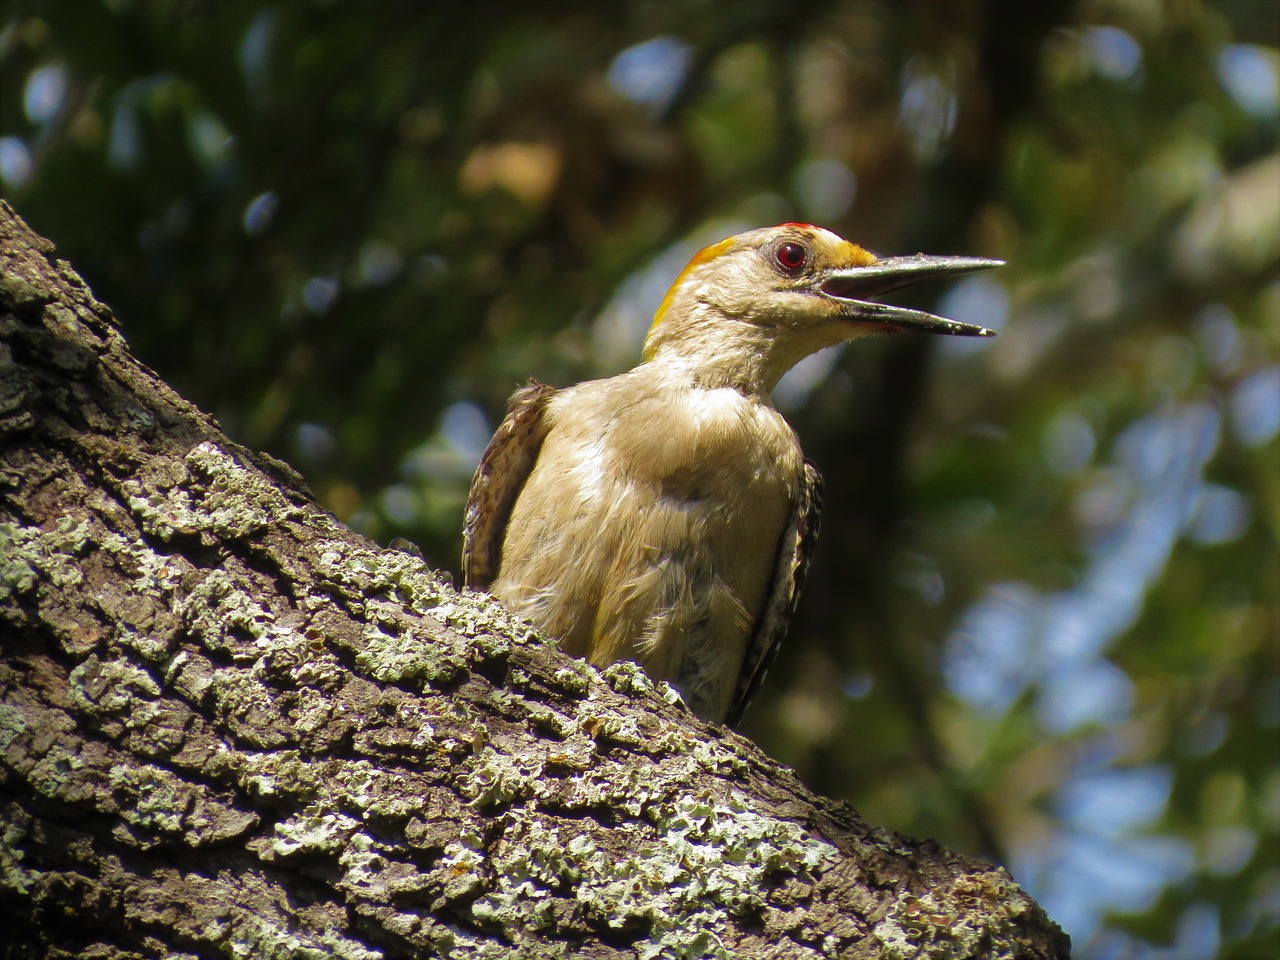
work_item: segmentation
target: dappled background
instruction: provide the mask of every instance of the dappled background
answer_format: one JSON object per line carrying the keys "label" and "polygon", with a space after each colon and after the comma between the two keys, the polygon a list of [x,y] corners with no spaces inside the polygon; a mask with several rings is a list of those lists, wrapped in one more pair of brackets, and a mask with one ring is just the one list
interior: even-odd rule
{"label": "dappled background", "polygon": [[437,566],[457,571],[465,489],[509,393],[530,375],[559,386],[629,368],[664,289],[697,247],[747,227],[809,219],[883,254],[921,251],[1006,258],[1008,267],[898,299],[1000,330],[995,341],[893,337],[815,356],[782,382],[776,398],[828,480],[824,535],[797,623],[743,730],[822,793],[847,799],[872,821],[1004,863],[1075,939],[1080,958],[1273,958],[1280,949],[1280,570],[1276,561],[1280,509],[1280,10],[1272,0],[844,2],[370,3],[179,0],[8,2],[0,14],[0,181],[4,194],[117,311],[134,351],[239,440],[290,461],[338,516],[382,542],[406,536]]}

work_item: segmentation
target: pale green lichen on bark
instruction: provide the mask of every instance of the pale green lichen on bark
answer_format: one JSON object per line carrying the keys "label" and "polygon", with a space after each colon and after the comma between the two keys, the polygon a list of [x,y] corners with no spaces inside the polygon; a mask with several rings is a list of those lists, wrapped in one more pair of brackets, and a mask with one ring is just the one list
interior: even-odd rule
{"label": "pale green lichen on bark", "polygon": [[920,896],[899,896],[886,916],[878,922],[873,932],[883,948],[885,960],[958,960],[979,955],[997,960],[1016,956],[1016,942],[1007,934],[1033,907],[1032,901],[1001,867],[984,873],[964,875]]}
{"label": "pale green lichen on bark", "polygon": [[182,576],[190,567],[189,562],[182,558],[158,553],[140,540],[131,540],[117,533],[109,533],[100,541],[100,547],[104,552],[118,556],[129,566],[134,579],[130,589],[157,598],[166,598],[178,587]]}
{"label": "pale green lichen on bark", "polygon": [[352,808],[360,812],[362,816],[373,816],[386,820],[398,820],[410,815],[418,809],[419,797],[401,797],[397,789],[402,779],[397,772],[385,770],[368,760],[342,761],[334,776],[339,789],[340,802],[344,808]]}
{"label": "pale green lichen on bark", "polygon": [[391,859],[378,848],[374,839],[367,834],[357,832],[341,852],[338,861],[344,872],[340,885],[343,889],[369,894],[375,899],[394,903],[408,897],[419,899],[420,895],[439,888],[436,879],[413,864]]}
{"label": "pale green lichen on bark", "polygon": [[335,768],[342,763],[337,760],[308,761],[295,748],[267,752],[244,752],[238,755],[242,759],[238,771],[241,783],[253,796],[302,803],[317,795],[322,785],[329,781]]}
{"label": "pale green lichen on bark", "polygon": [[265,636],[275,618],[274,613],[260,602],[229,574],[221,570],[212,570],[176,605],[175,610],[179,617],[209,649],[218,652],[231,652],[231,647],[225,640],[228,630],[239,630],[256,639]]}
{"label": "pale green lichen on bark", "polygon": [[370,761],[332,759],[308,762],[295,751],[250,755],[238,772],[244,786],[257,796],[290,799],[301,802],[320,797],[276,826],[270,849],[274,855],[288,856],[300,851],[338,854],[348,842],[366,817],[386,822],[401,822],[419,813],[421,800],[417,795],[404,796],[400,790],[402,776],[382,769]]}
{"label": "pale green lichen on bark", "polygon": [[601,676],[614,690],[624,694],[637,695],[654,692],[656,687],[654,682],[637,663],[627,660],[618,660],[599,671]]}
{"label": "pale green lichen on bark", "polygon": [[457,840],[451,842],[445,846],[439,865],[439,871],[444,881],[441,899],[448,901],[456,900],[484,887],[486,882],[485,871],[485,856],[483,838],[477,833],[464,830]]}
{"label": "pale green lichen on bark", "polygon": [[45,583],[61,589],[77,586],[83,581],[83,574],[74,560],[91,538],[91,523],[83,518],[63,517],[49,530],[7,522],[0,523],[0,602],[28,593]]}
{"label": "pale green lichen on bark", "polygon": [[0,290],[16,309],[24,309],[35,304],[46,303],[53,297],[45,283],[33,282],[28,276],[9,270],[0,271]]}
{"label": "pale green lichen on bark", "polygon": [[201,658],[196,657],[189,651],[183,650],[173,657],[164,668],[165,683],[177,693],[195,702],[199,702],[207,691],[215,684],[217,671]]}
{"label": "pale green lichen on bark", "polygon": [[83,574],[77,565],[69,561],[80,555],[91,540],[93,524],[88,518],[66,516],[58,519],[53,528],[40,534],[40,543],[50,561],[45,572],[53,586],[62,589],[77,586],[83,581]]}
{"label": "pale green lichen on bark", "polygon": [[360,826],[360,821],[347,815],[326,810],[317,805],[313,805],[275,825],[275,835],[271,841],[271,852],[281,857],[288,857],[301,853],[320,853],[336,855],[345,847]]}
{"label": "pale green lichen on bark", "polygon": [[451,930],[449,938],[436,944],[436,948],[446,960],[571,960],[578,955],[578,950],[569,944],[563,943],[533,941],[524,937],[517,937],[514,943],[505,943],[458,929]]}
{"label": "pale green lichen on bark", "polygon": [[321,578],[354,590],[368,598],[384,597],[415,612],[429,616],[460,634],[489,646],[479,650],[486,655],[495,656],[509,652],[511,643],[542,642],[527,623],[514,617],[486,595],[472,592],[457,592],[442,575],[434,571],[421,559],[401,551],[361,547],[348,541],[332,540],[319,544],[316,571]]}
{"label": "pale green lichen on bark", "polygon": [[28,895],[40,872],[24,867],[22,862],[27,856],[22,844],[30,835],[29,822],[25,814],[19,813],[16,807],[7,805],[0,806],[0,890],[23,896]]}
{"label": "pale green lichen on bark", "polygon": [[224,717],[245,719],[249,720],[248,726],[240,731],[241,742],[260,748],[271,749],[285,745],[288,739],[285,734],[275,729],[265,728],[259,723],[252,722],[252,717],[264,718],[274,715],[274,706],[271,695],[250,669],[220,668],[213,673],[209,687],[219,702],[219,711]]}
{"label": "pale green lichen on bark", "polygon": [[225,953],[238,960],[382,960],[386,956],[382,951],[371,949],[330,929],[309,937],[302,936],[293,925],[276,924],[260,916],[243,914],[237,917],[234,931],[223,946]]}
{"label": "pale green lichen on bark", "polygon": [[79,325],[79,319],[76,313],[65,305],[58,303],[50,303],[44,307],[44,317],[46,325],[64,336],[72,334]]}
{"label": "pale green lichen on bark", "polygon": [[403,684],[416,680],[424,680],[430,684],[447,684],[466,670],[466,651],[459,645],[452,645],[446,639],[422,637],[411,631],[397,634],[387,633],[374,623],[366,623],[362,635],[363,643],[356,656],[356,666],[375,679],[385,683]]}
{"label": "pale green lichen on bark", "polygon": [[686,728],[675,726],[668,730],[663,730],[650,740],[651,749],[683,768],[686,772],[681,776],[696,776],[706,774],[732,778],[745,774],[750,766],[743,755],[719,737],[700,736]]}
{"label": "pale green lichen on bark", "polygon": [[162,689],[158,681],[144,669],[126,661],[116,660],[101,661],[95,656],[91,656],[71,670],[69,681],[71,699],[76,708],[90,716],[118,711],[135,710],[142,704],[161,695]]}
{"label": "pale green lichen on bark", "polygon": [[[126,585],[112,594],[117,598],[148,597],[167,604],[190,565],[185,559],[158,554],[141,540],[131,540],[117,533],[104,533],[97,522],[87,517],[62,516],[48,529],[0,522],[0,602],[15,596],[31,594],[41,598],[50,591],[63,592],[85,588],[84,558],[99,548],[126,576]],[[105,625],[111,637],[152,663],[164,660],[171,652],[164,638],[125,622],[125,618],[107,616]]]}
{"label": "pale green lichen on bark", "polygon": [[33,589],[39,580],[38,565],[40,557],[37,546],[39,534],[37,529],[6,522],[0,524],[0,601],[28,593]]}
{"label": "pale green lichen on bark", "polygon": [[562,690],[584,697],[589,691],[591,682],[594,676],[594,670],[583,660],[574,660],[569,664],[558,667],[552,675],[552,679]]}
{"label": "pale green lichen on bark", "polygon": [[11,745],[27,728],[27,721],[21,710],[7,704],[0,704],[0,751],[6,751]]}
{"label": "pale green lichen on bark", "polygon": [[513,839],[485,853],[476,844],[453,844],[446,852],[446,860],[462,893],[476,889],[488,875],[497,886],[471,904],[473,917],[515,938],[553,925],[552,896],[571,896],[594,921],[621,928],[642,920],[651,932],[637,952],[640,957],[731,957],[720,936],[732,933],[732,918],[764,906],[758,891],[782,875],[803,876],[838,857],[835,847],[808,834],[800,826],[751,813],[744,798],[704,799],[685,797],[650,805],[647,818],[657,833],[636,825],[634,855],[619,858],[600,849],[577,832],[550,827],[522,809],[504,813],[504,835]]}
{"label": "pale green lichen on bark", "polygon": [[143,830],[167,834],[183,832],[187,815],[199,790],[166,770],[149,764],[131,766],[113,766],[109,776],[111,786],[123,802],[121,806],[121,814],[127,822]]}
{"label": "pale green lichen on bark", "polygon": [[539,758],[515,756],[502,752],[486,744],[476,755],[469,770],[458,778],[457,785],[461,795],[477,807],[498,803],[508,803],[533,797],[538,793],[545,764]]}
{"label": "pale green lichen on bark", "polygon": [[351,571],[361,573],[366,579],[372,593],[381,593],[419,613],[427,613],[453,593],[440,576],[429,568],[423,560],[405,552],[394,550],[351,550],[349,543],[341,553],[349,553],[347,565]]}
{"label": "pale green lichen on bark", "polygon": [[429,616],[472,640],[474,650],[489,659],[509,654],[513,643],[523,644],[533,642],[545,643],[527,623],[512,616],[495,601],[486,595],[473,593],[450,593],[447,598],[427,612]]}
{"label": "pale green lichen on bark", "polygon": [[46,797],[53,799],[64,799],[73,792],[72,788],[80,779],[79,774],[84,768],[83,761],[60,744],[55,743],[38,759],[27,775],[27,780],[35,791]]}
{"label": "pale green lichen on bark", "polygon": [[280,523],[300,518],[305,512],[257,471],[245,466],[213,442],[207,441],[193,448],[185,457],[186,477],[166,490],[150,488],[140,480],[127,480],[122,484],[131,510],[146,533],[167,541],[178,535],[202,535],[211,542],[240,540],[263,532]]}

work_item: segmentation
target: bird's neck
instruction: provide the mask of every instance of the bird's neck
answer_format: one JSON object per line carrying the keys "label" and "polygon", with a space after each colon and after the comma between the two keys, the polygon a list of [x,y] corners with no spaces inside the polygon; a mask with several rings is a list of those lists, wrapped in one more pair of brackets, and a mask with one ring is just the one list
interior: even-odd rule
{"label": "bird's neck", "polygon": [[768,342],[762,337],[757,343],[753,337],[718,338],[695,335],[660,344],[648,354],[645,365],[673,384],[708,389],[729,387],[749,396],[767,399],[781,375],[770,368]]}
{"label": "bird's neck", "polygon": [[651,332],[645,351],[646,365],[655,364],[664,376],[689,385],[710,389],[729,387],[748,395],[767,400],[783,375],[805,356],[837,341],[824,338],[811,343],[793,331],[740,318],[724,316],[704,317],[661,325]]}

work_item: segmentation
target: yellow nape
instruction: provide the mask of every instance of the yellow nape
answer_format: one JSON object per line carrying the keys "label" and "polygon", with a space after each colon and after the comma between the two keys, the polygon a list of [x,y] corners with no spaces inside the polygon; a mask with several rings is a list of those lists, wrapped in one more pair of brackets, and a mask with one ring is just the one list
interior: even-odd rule
{"label": "yellow nape", "polygon": [[[731,249],[735,242],[736,237],[731,237],[704,248],[697,253],[682,270],[666,293],[657,310],[650,328],[650,332],[663,321],[676,292],[694,269],[718,257]],[[643,358],[649,360],[649,349],[646,342]]]}

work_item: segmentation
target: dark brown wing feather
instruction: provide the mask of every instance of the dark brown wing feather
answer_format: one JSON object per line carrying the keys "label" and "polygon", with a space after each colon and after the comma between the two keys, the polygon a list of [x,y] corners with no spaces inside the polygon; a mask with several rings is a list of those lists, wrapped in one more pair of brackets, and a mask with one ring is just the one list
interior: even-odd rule
{"label": "dark brown wing feather", "polygon": [[781,539],[773,587],[756,631],[747,648],[734,699],[726,719],[728,725],[736,725],[748,704],[755,694],[783,639],[795,610],[818,536],[822,499],[822,479],[814,465],[806,460],[799,495],[788,526]]}
{"label": "dark brown wing feather", "polygon": [[498,573],[508,520],[517,498],[534,465],[547,432],[545,414],[548,402],[557,392],[556,388],[533,380],[515,392],[508,403],[508,414],[495,433],[482,457],[471,485],[465,516],[462,574],[464,586],[486,590]]}

